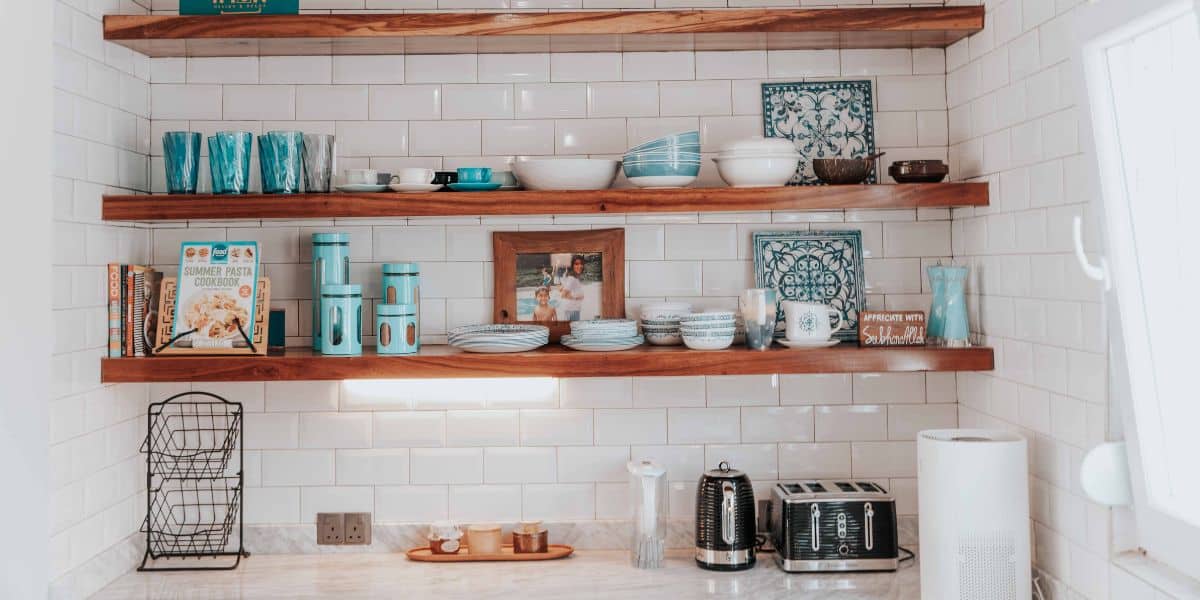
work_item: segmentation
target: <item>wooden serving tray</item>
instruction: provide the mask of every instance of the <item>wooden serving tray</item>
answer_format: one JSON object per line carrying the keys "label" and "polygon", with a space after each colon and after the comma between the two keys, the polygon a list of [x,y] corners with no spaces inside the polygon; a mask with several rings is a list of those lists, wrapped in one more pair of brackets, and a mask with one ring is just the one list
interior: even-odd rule
{"label": "wooden serving tray", "polygon": [[515,554],[511,545],[503,545],[499,554],[469,554],[465,546],[456,554],[433,554],[429,547],[420,547],[407,550],[406,555],[409,560],[424,562],[474,562],[497,561],[538,561],[560,559],[570,556],[574,551],[573,547],[569,545],[549,544],[546,553],[531,553]]}

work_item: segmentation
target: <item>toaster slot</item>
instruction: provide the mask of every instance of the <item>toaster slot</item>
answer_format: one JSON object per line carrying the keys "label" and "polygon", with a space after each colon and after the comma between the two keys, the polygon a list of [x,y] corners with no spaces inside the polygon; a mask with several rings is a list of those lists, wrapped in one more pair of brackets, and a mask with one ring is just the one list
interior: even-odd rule
{"label": "toaster slot", "polygon": [[856,484],[862,491],[867,492],[875,492],[882,493],[883,490],[874,484],[869,482],[856,482]]}
{"label": "toaster slot", "polygon": [[852,483],[839,481],[835,483],[842,492],[857,492],[858,490]]}
{"label": "toaster slot", "polygon": [[819,482],[814,481],[812,482],[807,482],[804,484],[808,489],[809,492],[814,493],[826,493],[829,491]]}

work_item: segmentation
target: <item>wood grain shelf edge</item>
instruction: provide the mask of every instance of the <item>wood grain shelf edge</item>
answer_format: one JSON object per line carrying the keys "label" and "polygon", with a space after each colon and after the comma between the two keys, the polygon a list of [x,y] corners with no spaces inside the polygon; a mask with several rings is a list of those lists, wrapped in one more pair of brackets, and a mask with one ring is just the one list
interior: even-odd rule
{"label": "wood grain shelf edge", "polygon": [[659,376],[934,371],[985,371],[994,369],[993,349],[985,347],[957,349],[922,347],[862,348],[849,343],[826,349],[773,349],[761,352],[738,348],[716,351],[696,351],[678,347],[643,347],[623,352],[591,353],[550,346],[531,352],[511,354],[475,354],[461,352],[447,346],[428,346],[414,356],[381,356],[370,349],[359,357],[320,356],[301,349],[291,349],[286,356],[249,357],[179,356],[148,358],[104,358],[101,365],[101,383],[386,379],[469,378],[492,377],[546,377]]}

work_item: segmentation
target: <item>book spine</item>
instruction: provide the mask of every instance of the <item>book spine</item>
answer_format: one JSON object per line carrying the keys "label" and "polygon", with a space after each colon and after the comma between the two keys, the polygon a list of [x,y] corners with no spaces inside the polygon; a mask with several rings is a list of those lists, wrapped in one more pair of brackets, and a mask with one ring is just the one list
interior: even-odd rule
{"label": "book spine", "polygon": [[107,287],[108,309],[108,356],[114,358],[119,358],[121,354],[121,338],[120,334],[121,322],[121,291],[120,264],[110,263],[108,267]]}
{"label": "book spine", "polygon": [[144,331],[146,292],[145,288],[146,282],[146,268],[139,267],[134,270],[134,290],[132,326],[131,333],[133,340],[133,355],[137,357],[145,357]]}
{"label": "book spine", "polygon": [[125,351],[126,345],[126,328],[125,323],[127,316],[127,303],[128,287],[126,283],[128,272],[128,265],[120,265],[119,274],[120,295],[119,306],[120,313],[118,323],[120,351],[122,357],[127,356]]}
{"label": "book spine", "polygon": [[134,349],[134,329],[133,324],[134,306],[135,272],[131,265],[127,270],[125,282],[126,286],[126,290],[125,294],[126,298],[124,329],[125,329],[125,340],[124,344],[125,356],[130,357],[135,356]]}

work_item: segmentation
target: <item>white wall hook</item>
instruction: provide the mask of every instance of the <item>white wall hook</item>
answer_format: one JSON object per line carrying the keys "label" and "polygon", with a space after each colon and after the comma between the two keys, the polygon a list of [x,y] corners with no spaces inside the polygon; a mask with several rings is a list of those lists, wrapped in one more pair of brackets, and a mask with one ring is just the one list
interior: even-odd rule
{"label": "white wall hook", "polygon": [[1085,253],[1082,238],[1082,219],[1079,215],[1073,218],[1073,234],[1075,255],[1082,270],[1087,277],[1093,280],[1102,282],[1105,291],[1110,291],[1112,286],[1107,262],[1105,258],[1101,256],[1099,266],[1091,264]]}

